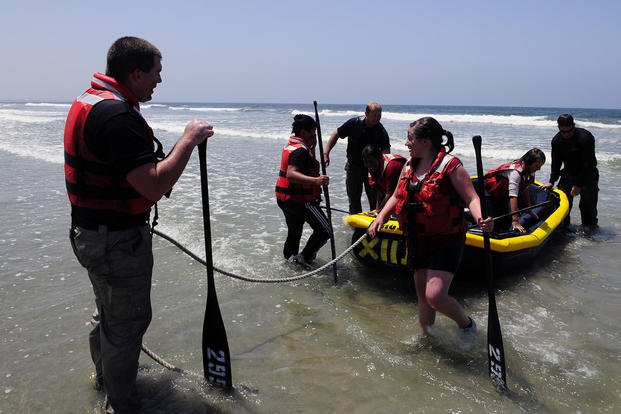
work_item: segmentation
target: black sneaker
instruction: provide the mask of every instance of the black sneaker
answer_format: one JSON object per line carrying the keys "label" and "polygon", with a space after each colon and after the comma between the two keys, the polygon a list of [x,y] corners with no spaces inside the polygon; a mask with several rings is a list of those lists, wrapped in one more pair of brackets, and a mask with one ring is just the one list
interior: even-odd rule
{"label": "black sneaker", "polygon": [[302,253],[296,255],[292,255],[288,260],[289,263],[297,264],[306,270],[310,270],[313,268],[306,261]]}
{"label": "black sneaker", "polygon": [[104,389],[104,383],[103,376],[102,376],[95,373],[91,374],[91,379],[93,383],[93,388],[97,391],[103,391]]}
{"label": "black sneaker", "polygon": [[106,393],[104,400],[104,413],[107,414],[114,414],[114,410],[111,405],[110,401],[107,394]]}

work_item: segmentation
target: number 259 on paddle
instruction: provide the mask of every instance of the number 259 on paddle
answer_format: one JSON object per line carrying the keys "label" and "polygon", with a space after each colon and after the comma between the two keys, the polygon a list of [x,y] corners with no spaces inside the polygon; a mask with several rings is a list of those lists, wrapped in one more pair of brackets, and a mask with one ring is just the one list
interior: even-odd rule
{"label": "number 259 on paddle", "polygon": [[490,377],[495,378],[502,379],[502,365],[500,365],[500,351],[496,348],[489,344],[489,356],[493,357],[493,359],[499,363],[497,363],[490,359]]}
{"label": "number 259 on paddle", "polygon": [[[221,385],[226,386],[225,378],[227,374],[226,372],[225,357],[225,353],[221,350],[217,352],[208,347],[208,360],[214,359],[223,364],[219,364],[211,362],[208,363],[208,372],[209,374],[208,381]],[[215,378],[217,377],[223,377],[221,378]]]}

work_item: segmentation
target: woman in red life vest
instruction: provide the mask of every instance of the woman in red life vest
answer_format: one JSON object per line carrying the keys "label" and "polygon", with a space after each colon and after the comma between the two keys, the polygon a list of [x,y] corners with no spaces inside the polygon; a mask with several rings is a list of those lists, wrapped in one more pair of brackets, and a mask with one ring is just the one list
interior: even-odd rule
{"label": "woman in red life vest", "polygon": [[[424,333],[430,334],[435,321],[436,312],[440,312],[455,321],[460,331],[463,348],[468,349],[473,345],[476,337],[476,325],[473,319],[466,315],[462,307],[448,292],[461,259],[466,233],[466,225],[463,215],[463,208],[467,206],[481,229],[490,232],[494,225],[491,218],[482,219],[479,198],[473,186],[469,175],[459,159],[449,154],[454,147],[453,136],[449,131],[445,131],[434,118],[424,117],[410,124],[405,145],[409,148],[411,157],[403,169],[397,188],[375,220],[369,227],[369,236],[374,237],[390,214],[395,212],[408,237],[408,256],[409,266],[413,270],[418,300],[419,320]],[[447,136],[447,142],[443,144],[443,136]]]}
{"label": "woman in red life vest", "polygon": [[[540,170],[546,159],[545,154],[539,148],[533,148],[528,151],[518,160],[503,164],[485,174],[486,184],[486,191],[490,198],[489,203],[494,215],[499,215],[509,212],[517,211],[521,207],[528,207],[532,205],[528,188],[535,180],[535,172]],[[524,215],[522,221],[518,214],[513,215],[510,223],[508,217],[505,221],[499,220],[496,224],[497,229],[506,229],[511,222],[510,230],[524,233],[526,228],[522,227],[530,217],[538,218],[535,211],[533,211]]]}
{"label": "woman in red life vest", "polygon": [[396,188],[402,168],[407,160],[399,154],[388,154],[382,153],[378,146],[368,145],[362,150],[362,158],[364,166],[367,168],[369,175],[369,185],[376,190],[376,204],[375,209],[377,214],[381,210]]}
{"label": "woman in red life vest", "polygon": [[[282,151],[280,169],[276,185],[276,196],[278,205],[284,213],[288,229],[287,237],[283,250],[284,257],[291,262],[298,264],[305,268],[310,268],[309,263],[315,259],[317,251],[327,242],[331,234],[330,226],[327,218],[319,206],[321,198],[321,186],[329,184],[329,176],[319,175],[319,163],[315,156],[315,146],[317,141],[315,120],[307,115],[297,114],[292,125],[292,133],[287,144]],[[303,227],[305,222],[309,224],[313,231],[301,253],[298,253]]]}

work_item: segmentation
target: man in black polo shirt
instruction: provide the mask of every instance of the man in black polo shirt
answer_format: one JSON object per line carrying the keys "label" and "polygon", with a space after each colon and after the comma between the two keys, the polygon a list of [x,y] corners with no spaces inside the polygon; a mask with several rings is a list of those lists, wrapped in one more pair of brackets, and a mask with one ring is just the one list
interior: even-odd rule
{"label": "man in black polo shirt", "polygon": [[[580,194],[580,201],[579,205],[582,225],[593,230],[598,227],[597,209],[598,195],[599,190],[598,186],[599,176],[595,154],[595,141],[593,135],[586,129],[576,127],[572,115],[564,114],[558,117],[557,123],[559,131],[552,139],[552,154],[551,171],[549,182],[541,187],[552,188],[556,180],[560,178],[558,188],[565,192],[569,200],[570,213],[574,197]],[[565,220],[566,226],[571,222],[569,213]]]}
{"label": "man in black polo shirt", "polygon": [[154,89],[161,81],[161,54],[157,48],[145,40],[133,37],[123,37],[114,42],[108,52],[106,74],[95,73],[88,89],[73,102],[66,120],[64,138],[66,187],[71,205],[70,243],[80,264],[87,269],[93,288],[97,310],[94,316],[94,327],[89,336],[91,355],[96,371],[96,389],[105,389],[109,404],[116,414],[138,411],[130,399],[135,383],[142,340],[152,317],[150,295],[153,260],[151,237],[148,222],[150,209],[179,179],[195,147],[213,134],[213,127],[206,121],[194,120],[187,124],[183,133],[170,153],[165,157],[151,129],[140,113],[139,103],[151,100]]}
{"label": "man in black polo shirt", "polygon": [[351,118],[336,130],[330,137],[327,143],[324,159],[327,166],[330,162],[329,153],[335,145],[338,139],[348,137],[347,152],[347,162],[345,166],[346,176],[346,188],[349,201],[349,214],[362,213],[361,198],[363,185],[369,202],[370,209],[374,209],[376,205],[376,198],[374,189],[370,186],[367,179],[368,173],[362,161],[362,150],[368,145],[373,145],[379,148],[384,153],[389,153],[390,145],[388,133],[380,122],[382,111],[381,105],[376,102],[370,102],[366,107],[364,116]]}

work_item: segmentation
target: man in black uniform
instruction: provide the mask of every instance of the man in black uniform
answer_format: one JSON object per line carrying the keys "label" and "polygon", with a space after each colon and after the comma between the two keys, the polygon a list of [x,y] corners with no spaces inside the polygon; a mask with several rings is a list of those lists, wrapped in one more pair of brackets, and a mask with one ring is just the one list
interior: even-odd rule
{"label": "man in black uniform", "polygon": [[[552,188],[556,180],[560,177],[558,187],[568,195],[570,212],[572,207],[574,197],[580,194],[580,201],[579,205],[582,225],[593,230],[598,227],[597,209],[599,172],[596,166],[597,162],[595,155],[595,141],[593,135],[585,129],[576,127],[572,115],[568,114],[559,115],[557,122],[559,131],[552,139],[552,157],[550,181],[542,186],[546,188]],[[565,226],[571,222],[569,213],[565,220]]]}
{"label": "man in black uniform", "polygon": [[346,188],[349,201],[349,214],[362,212],[361,199],[363,184],[369,203],[370,209],[374,209],[376,205],[376,197],[374,189],[370,186],[367,179],[368,171],[362,161],[362,150],[368,145],[373,145],[379,148],[382,153],[389,153],[390,145],[388,133],[380,122],[382,113],[382,106],[376,102],[371,102],[367,104],[364,116],[351,118],[336,130],[330,137],[327,143],[324,159],[327,166],[330,162],[329,153],[335,145],[338,139],[348,137],[347,154],[347,162],[345,166],[346,176]]}

